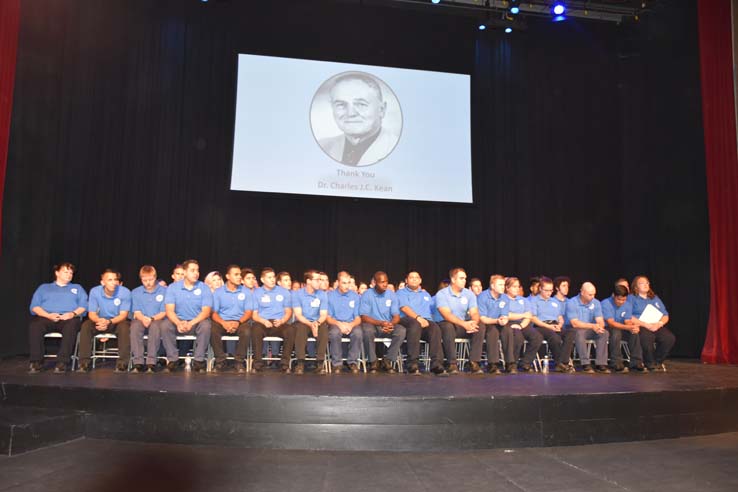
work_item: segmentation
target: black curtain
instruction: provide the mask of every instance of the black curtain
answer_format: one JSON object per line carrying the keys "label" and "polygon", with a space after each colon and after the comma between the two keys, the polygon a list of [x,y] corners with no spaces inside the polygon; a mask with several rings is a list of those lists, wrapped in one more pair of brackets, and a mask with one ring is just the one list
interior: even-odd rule
{"label": "black curtain", "polygon": [[[676,354],[698,356],[706,324],[708,276],[707,218],[700,120],[696,28],[689,3],[672,5],[654,20],[629,27],[572,20],[557,24],[533,20],[525,33],[477,32],[473,20],[398,9],[313,1],[262,2],[23,0],[3,222],[2,325],[8,335],[0,354],[27,353],[28,304],[35,286],[52,278],[51,265],[63,259],[78,264],[77,280],[89,290],[105,267],[119,268],[127,285],[135,287],[139,265],[152,263],[167,281],[173,264],[191,256],[200,260],[202,274],[234,262],[249,267],[271,266],[299,278],[303,270],[314,266],[331,274],[346,268],[363,280],[380,268],[396,283],[410,269],[419,269],[430,292],[452,266],[465,266],[470,276],[518,275],[524,282],[533,274],[570,275],[575,285],[590,279],[606,297],[615,278],[644,272],[672,311],[672,326],[679,339]],[[229,191],[238,52],[394,66],[472,74],[473,206],[265,195]]]}

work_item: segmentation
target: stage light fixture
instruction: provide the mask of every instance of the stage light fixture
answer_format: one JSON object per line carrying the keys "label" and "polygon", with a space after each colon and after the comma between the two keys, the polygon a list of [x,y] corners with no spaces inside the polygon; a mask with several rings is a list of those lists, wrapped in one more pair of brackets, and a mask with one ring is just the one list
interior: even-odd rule
{"label": "stage light fixture", "polygon": [[431,3],[435,4],[439,4],[441,0],[431,0]]}
{"label": "stage light fixture", "polygon": [[482,23],[483,24],[479,24],[478,28],[481,32],[482,31],[486,30],[486,25]]}
{"label": "stage light fixture", "polygon": [[511,33],[512,33],[513,29],[510,27],[506,27],[504,32],[508,34]]}
{"label": "stage light fixture", "polygon": [[520,11],[519,7],[515,6],[514,6],[510,8],[510,13],[513,14],[518,14]]}
{"label": "stage light fixture", "polygon": [[566,9],[565,5],[562,3],[558,2],[552,6],[552,13],[557,16],[561,16],[565,13]]}
{"label": "stage light fixture", "polygon": [[552,19],[554,23],[555,22],[561,22],[566,20],[566,17],[563,15],[559,15],[557,16],[556,16]]}

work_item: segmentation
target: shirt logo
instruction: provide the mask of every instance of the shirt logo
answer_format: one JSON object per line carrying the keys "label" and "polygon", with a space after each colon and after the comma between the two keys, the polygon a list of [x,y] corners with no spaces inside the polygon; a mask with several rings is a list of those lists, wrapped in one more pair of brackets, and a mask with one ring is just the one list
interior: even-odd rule
{"label": "shirt logo", "polygon": [[388,307],[390,307],[392,303],[391,299],[387,299],[385,302],[385,305]]}
{"label": "shirt logo", "polygon": [[621,318],[622,317],[624,318],[626,314],[626,313],[624,310],[621,314]]}
{"label": "shirt logo", "polygon": [[283,301],[284,299],[284,297],[280,294],[279,294],[276,296],[276,300],[279,302]]}
{"label": "shirt logo", "polygon": [[655,305],[658,309],[659,308],[661,307],[657,301],[655,304]]}
{"label": "shirt logo", "polygon": [[113,302],[114,305],[116,306],[120,306],[121,302],[119,298],[115,298]]}
{"label": "shirt logo", "polygon": [[270,303],[271,301],[270,297],[267,295],[265,295],[261,298],[261,302],[264,303]]}
{"label": "shirt logo", "polygon": [[160,294],[155,297],[155,299],[158,303],[159,302],[163,301],[164,297],[162,294]]}
{"label": "shirt logo", "polygon": [[429,296],[425,296],[423,297],[424,301],[428,302],[430,301],[430,297]]}
{"label": "shirt logo", "polygon": [[315,297],[312,301],[311,299],[310,305],[311,307],[316,308],[320,306],[320,299],[316,298]]}
{"label": "shirt logo", "polygon": [[558,307],[558,304],[556,302],[552,302],[551,305],[554,307]]}
{"label": "shirt logo", "polygon": [[461,298],[460,301],[461,304],[464,305],[468,304],[468,300],[465,298]]}
{"label": "shirt logo", "polygon": [[356,301],[352,300],[350,302],[349,300],[349,304],[348,302],[350,308],[354,308],[355,306],[355,302]]}
{"label": "shirt logo", "polygon": [[590,304],[588,307],[589,310],[594,310],[594,304]]}
{"label": "shirt logo", "polygon": [[71,293],[76,294],[78,293],[78,289],[76,288],[71,288],[70,291]]}
{"label": "shirt logo", "polygon": [[525,302],[521,299],[517,301],[519,302],[518,303],[521,305],[525,304],[523,303]]}
{"label": "shirt logo", "polygon": [[200,288],[193,290],[193,294],[196,296],[200,296],[201,294],[201,290]]}
{"label": "shirt logo", "polygon": [[506,301],[501,301],[500,300],[499,305],[500,308],[504,308],[506,303],[504,302]]}
{"label": "shirt logo", "polygon": [[240,301],[245,300],[245,294],[243,293],[239,293],[237,297],[238,300]]}

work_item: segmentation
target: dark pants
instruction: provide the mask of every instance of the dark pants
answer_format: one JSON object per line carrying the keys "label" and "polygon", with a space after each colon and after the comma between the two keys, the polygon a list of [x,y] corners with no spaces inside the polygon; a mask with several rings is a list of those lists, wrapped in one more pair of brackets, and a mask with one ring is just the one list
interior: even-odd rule
{"label": "dark pants", "polygon": [[250,334],[250,327],[248,322],[240,323],[235,333],[228,333],[222,325],[213,321],[211,324],[210,341],[216,364],[222,363],[226,361],[227,355],[224,349],[224,345],[221,337],[226,335],[233,336],[238,336],[238,340],[235,353],[235,358],[237,362],[242,362],[246,360]]}
{"label": "dark pants", "polygon": [[[296,357],[298,361],[305,361],[306,355],[307,339],[312,336],[312,331],[311,327],[298,321],[293,324],[295,332],[294,344]],[[318,326],[317,343],[317,347],[316,358],[319,364],[325,360],[328,344],[328,324],[325,322]]]}
{"label": "dark pants", "polygon": [[[654,367],[664,362],[675,343],[675,337],[672,332],[665,327],[662,327],[655,332],[650,331],[642,327],[639,332],[644,364],[648,367]],[[656,347],[654,350],[654,343]]]}
{"label": "dark pants", "polygon": [[527,341],[527,347],[520,361],[522,366],[530,366],[532,363],[543,341],[543,336],[533,327],[529,325],[527,327],[518,329],[514,328],[512,329],[514,341],[514,350],[515,358],[511,361],[505,361],[509,364],[515,363],[524,345],[524,342]]}
{"label": "dark pants", "polygon": [[457,356],[455,342],[455,338],[466,338],[470,340],[470,353],[479,353],[481,359],[481,352],[483,347],[485,336],[485,330],[481,329],[475,333],[467,333],[464,327],[445,321],[438,323],[441,331],[443,344],[443,348],[448,364],[457,364]]}
{"label": "dark pants", "polygon": [[630,355],[630,366],[634,367],[643,362],[643,356],[640,336],[637,334],[633,335],[630,331],[607,327],[610,333],[609,344],[609,354],[612,367],[621,367],[624,365],[621,347],[621,341],[627,341]]}
{"label": "dark pants", "polygon": [[62,339],[57,356],[57,362],[62,362],[68,365],[75,346],[77,335],[80,329],[81,320],[76,316],[68,320],[55,322],[51,320],[37,316],[32,316],[29,328],[30,362],[43,363],[45,350],[44,345],[44,335],[49,332],[62,332]]}
{"label": "dark pants", "polygon": [[253,322],[251,335],[252,341],[254,365],[259,368],[263,365],[261,348],[263,343],[263,338],[266,336],[282,337],[284,341],[283,345],[281,363],[284,366],[289,366],[291,354],[295,345],[295,329],[293,325],[288,323],[283,324],[278,327],[267,328],[262,324],[258,322]]}
{"label": "dark pants", "polygon": [[115,334],[117,338],[118,348],[118,363],[128,365],[131,356],[130,333],[130,321],[126,319],[114,325],[110,324],[105,331],[100,331],[96,329],[95,324],[92,320],[88,319],[81,324],[79,356],[80,362],[90,362],[92,353],[92,342],[94,336],[104,334]]}
{"label": "dark pants", "polygon": [[[497,365],[500,361],[500,355],[499,346],[501,341],[503,352],[503,356],[507,361],[509,356],[514,361],[513,349],[514,351],[514,340],[512,330],[508,324],[503,325],[493,324],[483,324],[480,328],[485,334],[487,353],[487,357],[489,365]],[[477,356],[473,351],[470,355],[471,360],[479,362],[482,353],[478,354],[479,359],[475,358]]]}
{"label": "dark pants", "polygon": [[547,343],[556,364],[568,365],[570,361],[572,351],[575,341],[575,333],[571,330],[564,330],[556,332],[547,328],[535,326],[536,329]]}
{"label": "dark pants", "polygon": [[431,364],[430,368],[443,367],[443,352],[440,327],[432,320],[426,319],[429,324],[426,328],[422,328],[419,322],[415,319],[407,317],[402,317],[400,323],[406,328],[407,356],[407,364],[409,365],[418,363],[420,352],[420,343],[421,339],[427,342]]}

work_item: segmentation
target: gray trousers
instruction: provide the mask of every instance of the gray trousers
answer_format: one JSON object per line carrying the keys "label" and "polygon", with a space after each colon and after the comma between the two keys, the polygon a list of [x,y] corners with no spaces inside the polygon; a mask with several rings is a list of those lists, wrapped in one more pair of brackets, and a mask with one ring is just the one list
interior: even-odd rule
{"label": "gray trousers", "polygon": [[591,329],[581,329],[573,328],[575,335],[575,345],[581,361],[581,365],[589,365],[592,361],[586,356],[588,355],[586,340],[595,340],[596,344],[596,355],[595,364],[599,366],[606,366],[608,358],[608,344],[609,334],[607,330],[600,334]]}
{"label": "gray trousers", "polygon": [[173,362],[179,359],[176,336],[195,336],[196,338],[194,345],[194,360],[200,362],[205,362],[207,349],[209,344],[211,328],[211,320],[208,318],[196,324],[188,332],[178,332],[176,326],[166,317],[161,324],[161,340],[164,346],[166,352],[167,360]]}
{"label": "gray trousers", "polygon": [[383,333],[381,327],[367,323],[361,323],[366,354],[369,364],[377,360],[375,338],[392,338],[391,343],[386,353],[385,359],[392,362],[397,360],[401,346],[406,336],[406,328],[399,324],[394,325],[394,330],[390,333]]}
{"label": "gray trousers", "polygon": [[[161,340],[161,325],[167,320],[165,319],[151,321],[149,328],[145,328],[143,324],[140,320],[132,320],[130,328],[131,348],[134,365],[141,365],[145,363],[149,365],[156,364],[157,354]],[[146,344],[146,357],[144,360],[144,343],[143,336],[148,333],[148,340]]]}

